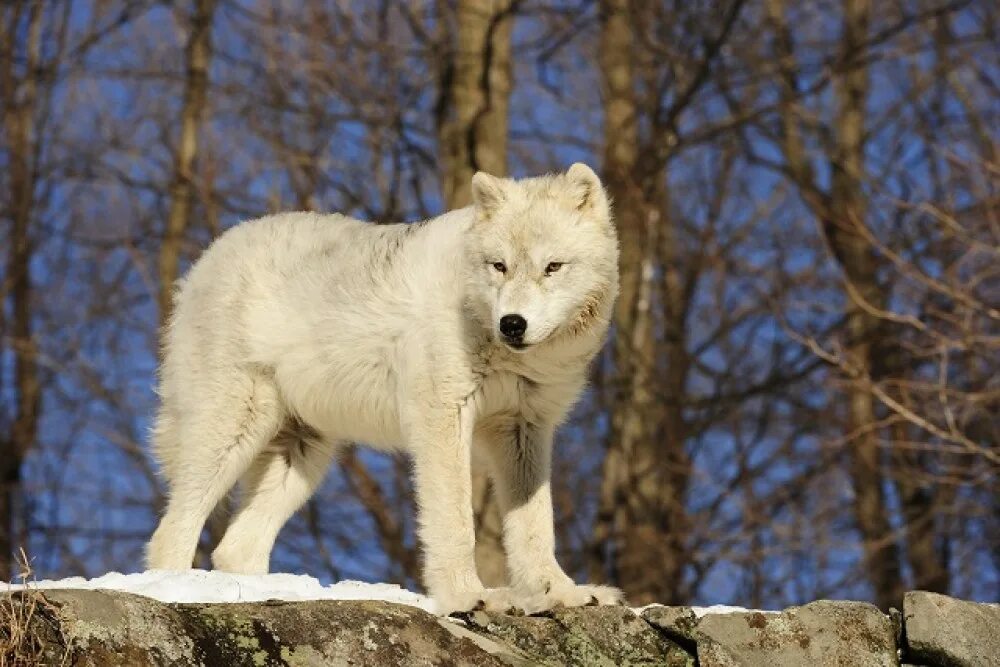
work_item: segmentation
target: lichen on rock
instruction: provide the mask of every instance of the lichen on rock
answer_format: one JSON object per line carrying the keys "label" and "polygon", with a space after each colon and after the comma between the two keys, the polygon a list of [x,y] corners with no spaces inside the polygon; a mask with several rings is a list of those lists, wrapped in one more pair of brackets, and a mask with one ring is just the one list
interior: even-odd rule
{"label": "lichen on rock", "polygon": [[[15,663],[11,655],[0,655],[8,664],[216,666],[425,665],[494,667],[540,665],[666,665],[676,667],[747,665],[779,667],[786,665],[900,665],[900,661],[930,666],[1000,664],[1000,607],[966,602],[926,593],[908,593],[904,605],[904,631],[901,635],[888,617],[869,603],[820,601],[778,612],[729,611],[698,616],[691,607],[650,606],[638,612],[620,606],[560,609],[534,616],[518,616],[480,611],[447,619],[413,606],[375,600],[323,600],[222,603],[165,603],[134,594],[102,590],[38,590],[0,594],[0,605],[9,612],[32,608],[29,622],[20,630],[20,647],[33,661]],[[0,651],[15,650],[10,642],[0,641]],[[0,640],[13,634],[0,627]]]}

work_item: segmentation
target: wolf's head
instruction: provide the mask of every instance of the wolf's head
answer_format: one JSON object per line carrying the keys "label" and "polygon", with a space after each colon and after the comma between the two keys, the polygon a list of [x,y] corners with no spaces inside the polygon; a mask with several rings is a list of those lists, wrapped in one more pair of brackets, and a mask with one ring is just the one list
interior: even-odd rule
{"label": "wolf's head", "polygon": [[606,315],[618,291],[618,245],[606,193],[594,171],[579,162],[563,174],[520,180],[501,179],[479,172],[472,178],[472,194],[476,219],[471,228],[469,240],[470,275],[469,302],[479,320],[492,332],[493,338],[520,352],[562,333],[579,332],[606,322]]}

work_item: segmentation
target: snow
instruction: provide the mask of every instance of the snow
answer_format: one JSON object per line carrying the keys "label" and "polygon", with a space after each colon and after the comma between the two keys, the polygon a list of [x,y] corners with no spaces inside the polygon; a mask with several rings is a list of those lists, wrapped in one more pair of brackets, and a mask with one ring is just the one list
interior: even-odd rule
{"label": "snow", "polygon": [[[435,614],[435,604],[429,597],[415,593],[392,584],[372,584],[355,581],[344,581],[324,587],[314,576],[288,574],[241,575],[215,571],[193,570],[182,571],[152,570],[146,572],[131,574],[109,573],[93,579],[74,577],[58,580],[45,580],[27,583],[27,587],[42,589],[109,589],[141,595],[165,602],[231,603],[276,600],[377,600],[413,606]],[[18,590],[26,586],[11,584],[9,590]]]}
{"label": "snow", "polygon": [[742,613],[752,612],[767,613],[779,613],[765,610],[753,610],[737,606],[717,605],[713,605],[708,607],[692,607],[692,610],[697,618],[701,618],[706,615],[717,614]]}
{"label": "snow", "polygon": [[[690,607],[696,617],[701,618],[707,615],[738,613],[781,613],[776,611],[768,610],[749,609],[743,607],[723,605],[713,605],[706,607],[694,606]],[[653,603],[640,607],[636,607],[632,609],[637,615],[641,615],[644,611],[651,608],[663,606],[659,603]]]}
{"label": "snow", "polygon": [[[375,600],[413,606],[436,614],[436,606],[431,598],[405,589],[393,584],[344,581],[325,586],[312,576],[279,573],[260,575],[240,575],[216,571],[190,570],[184,571],[152,570],[133,574],[109,573],[93,579],[74,577],[58,580],[45,580],[30,582],[26,585],[7,584],[8,590],[19,590],[24,588],[57,589],[116,590],[145,596],[164,602],[195,603],[226,603],[277,600],[293,601],[302,600]],[[707,607],[691,607],[696,616],[754,611],[739,607],[714,605]],[[632,609],[638,614],[656,604]],[[0,581],[0,592],[4,586]]]}

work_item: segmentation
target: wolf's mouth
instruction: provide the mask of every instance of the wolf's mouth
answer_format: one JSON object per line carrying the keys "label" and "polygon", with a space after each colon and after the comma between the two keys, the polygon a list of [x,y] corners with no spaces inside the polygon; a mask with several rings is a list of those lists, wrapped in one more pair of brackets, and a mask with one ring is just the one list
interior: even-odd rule
{"label": "wolf's mouth", "polygon": [[505,341],[504,344],[510,349],[516,352],[524,352],[532,346],[526,343],[520,342],[515,342]]}

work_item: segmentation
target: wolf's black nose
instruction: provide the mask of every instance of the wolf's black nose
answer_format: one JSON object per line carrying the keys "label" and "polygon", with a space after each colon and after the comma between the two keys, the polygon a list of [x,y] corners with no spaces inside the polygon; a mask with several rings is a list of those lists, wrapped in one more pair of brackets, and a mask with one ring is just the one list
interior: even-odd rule
{"label": "wolf's black nose", "polygon": [[519,339],[523,337],[527,328],[527,322],[520,314],[509,314],[502,317],[499,324],[500,332],[506,337],[512,339]]}

